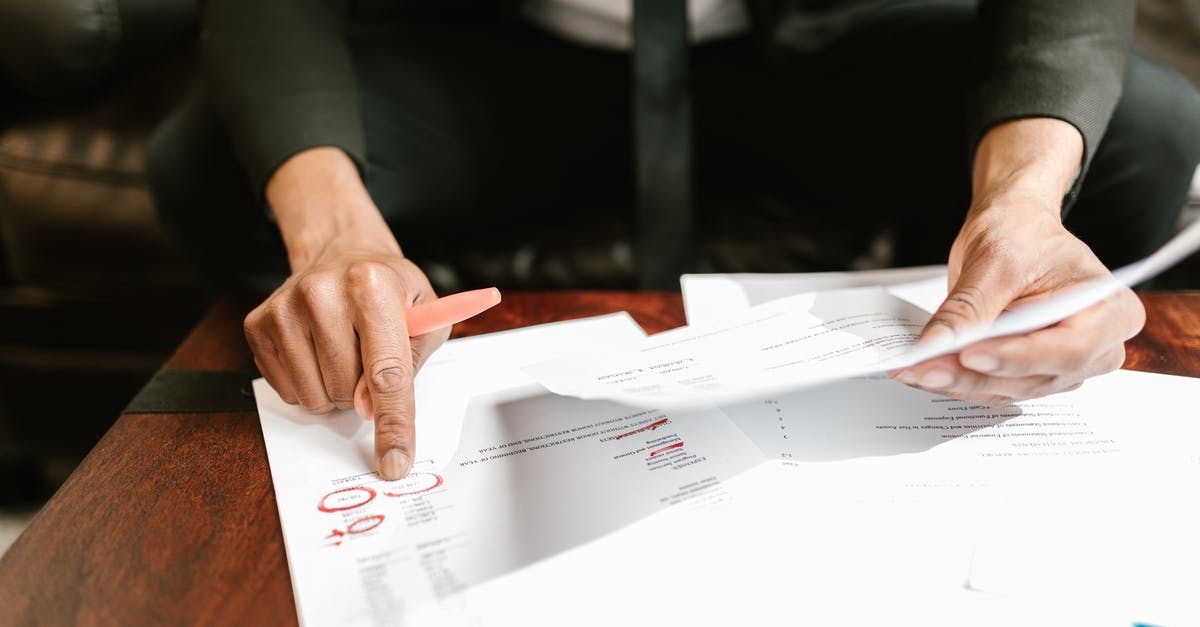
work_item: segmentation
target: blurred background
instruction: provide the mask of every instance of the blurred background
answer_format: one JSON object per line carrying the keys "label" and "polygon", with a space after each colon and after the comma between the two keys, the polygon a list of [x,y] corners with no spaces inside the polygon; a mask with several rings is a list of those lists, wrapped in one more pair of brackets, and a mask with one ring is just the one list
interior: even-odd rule
{"label": "blurred background", "polygon": [[[186,334],[215,295],[202,285],[157,220],[144,176],[145,147],[152,131],[197,81],[196,36],[198,0],[0,0],[0,550],[1,554]],[[441,291],[484,285],[521,288],[630,287],[633,283],[627,227],[610,212],[586,212],[581,224],[547,225],[547,233],[516,242],[484,237],[453,249],[435,245],[418,252],[418,260]],[[861,225],[814,223],[769,198],[702,199],[702,211],[716,237],[702,243],[710,269],[724,271],[813,271],[886,266],[889,253],[887,224],[863,232]],[[1145,52],[1178,69],[1200,89],[1200,0],[1139,0],[1137,44]],[[1156,287],[1164,289],[1200,289],[1200,257],[1195,257],[1165,276]],[[1200,178],[1188,212],[1200,213]]]}

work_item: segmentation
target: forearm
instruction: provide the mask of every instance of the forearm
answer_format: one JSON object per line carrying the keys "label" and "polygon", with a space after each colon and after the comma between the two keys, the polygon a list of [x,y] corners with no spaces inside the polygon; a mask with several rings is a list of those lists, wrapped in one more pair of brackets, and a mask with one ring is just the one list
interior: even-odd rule
{"label": "forearm", "polygon": [[342,149],[360,166],[365,165],[365,149],[354,70],[339,13],[324,0],[209,0],[204,7],[201,37],[203,68],[208,91],[229,131],[236,155],[247,173],[254,192],[259,199],[269,178],[284,161],[301,151],[318,146],[334,146]]}
{"label": "forearm", "polygon": [[289,158],[273,173],[266,186],[266,198],[280,229],[293,271],[308,265],[311,259],[331,243],[341,238],[356,237],[365,251],[400,253],[400,249],[370,197],[352,160],[339,148],[319,147],[305,150]]}
{"label": "forearm", "polygon": [[1050,117],[1068,121],[1077,128],[1085,140],[1083,164],[1086,171],[1087,162],[1097,147],[1120,95],[1126,61],[1132,40],[1135,9],[1135,0],[980,0],[979,60],[980,84],[974,95],[970,121],[972,141],[977,141],[997,123],[1028,117]]}
{"label": "forearm", "polygon": [[1049,118],[1027,118],[1007,122],[993,127],[984,135],[977,148],[974,162],[972,212],[984,211],[995,205],[1027,204],[1038,210],[1060,211],[1063,197],[1071,187],[1080,172],[1084,149],[1082,136],[1074,126],[1061,120]]}

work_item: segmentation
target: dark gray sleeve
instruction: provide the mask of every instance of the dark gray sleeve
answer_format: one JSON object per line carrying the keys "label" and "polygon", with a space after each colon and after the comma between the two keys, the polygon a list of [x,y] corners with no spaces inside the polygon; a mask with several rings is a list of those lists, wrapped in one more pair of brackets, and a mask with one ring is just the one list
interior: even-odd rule
{"label": "dark gray sleeve", "polygon": [[204,8],[201,47],[204,75],[217,109],[226,124],[234,149],[248,176],[253,189],[261,195],[270,176],[289,157],[310,147],[329,146],[341,148],[364,172],[365,146],[354,71],[344,32],[344,15],[321,0],[210,0]]}
{"label": "dark gray sleeve", "polygon": [[1136,0],[981,0],[980,5],[981,39],[980,43],[981,81],[972,103],[969,124],[972,146],[976,145],[989,128],[1004,121],[1029,117],[1049,117],[1067,121],[1079,129],[1084,141],[1084,156],[1081,173],[1071,194],[1075,193],[1102,137],[1121,93],[1126,65],[1132,41]]}

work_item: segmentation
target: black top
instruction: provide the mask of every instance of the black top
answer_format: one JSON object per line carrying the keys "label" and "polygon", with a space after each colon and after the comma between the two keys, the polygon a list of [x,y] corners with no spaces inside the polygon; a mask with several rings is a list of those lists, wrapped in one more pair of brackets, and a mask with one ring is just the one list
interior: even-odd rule
{"label": "black top", "polygon": [[[205,75],[219,111],[228,126],[235,150],[259,194],[275,169],[291,155],[313,146],[341,147],[363,170],[367,161],[353,68],[344,33],[348,17],[391,4],[383,0],[354,3],[356,10],[348,10],[345,2],[318,0],[208,0],[202,24],[202,46]],[[979,85],[972,97],[968,139],[974,145],[992,125],[1027,116],[1058,118],[1073,124],[1084,138],[1083,172],[1092,158],[1119,98],[1133,31],[1136,0],[980,0]],[[768,59],[779,61],[820,44],[815,33],[836,33],[840,25],[851,25],[857,11],[869,10],[870,0],[748,0],[753,30]],[[430,0],[444,10],[496,12],[507,3],[502,0]]]}

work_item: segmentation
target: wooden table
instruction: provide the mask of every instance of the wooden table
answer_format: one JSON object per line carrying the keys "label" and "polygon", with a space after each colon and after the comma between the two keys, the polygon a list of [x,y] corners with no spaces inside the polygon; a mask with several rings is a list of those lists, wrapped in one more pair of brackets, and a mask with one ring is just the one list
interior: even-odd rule
{"label": "wooden table", "polygon": [[[0,562],[0,625],[292,624],[297,622],[284,548],[262,437],[255,411],[204,414],[123,414]],[[684,323],[679,294],[606,292],[507,293],[503,305],[455,328],[455,336],[478,334],[532,324],[626,310],[652,334]],[[1128,344],[1127,369],[1200,377],[1200,292],[1143,294],[1149,316],[1144,332]],[[228,298],[218,303],[177,350],[165,367],[223,370],[253,370],[253,364],[242,336],[241,319],[255,303],[251,298]]]}

